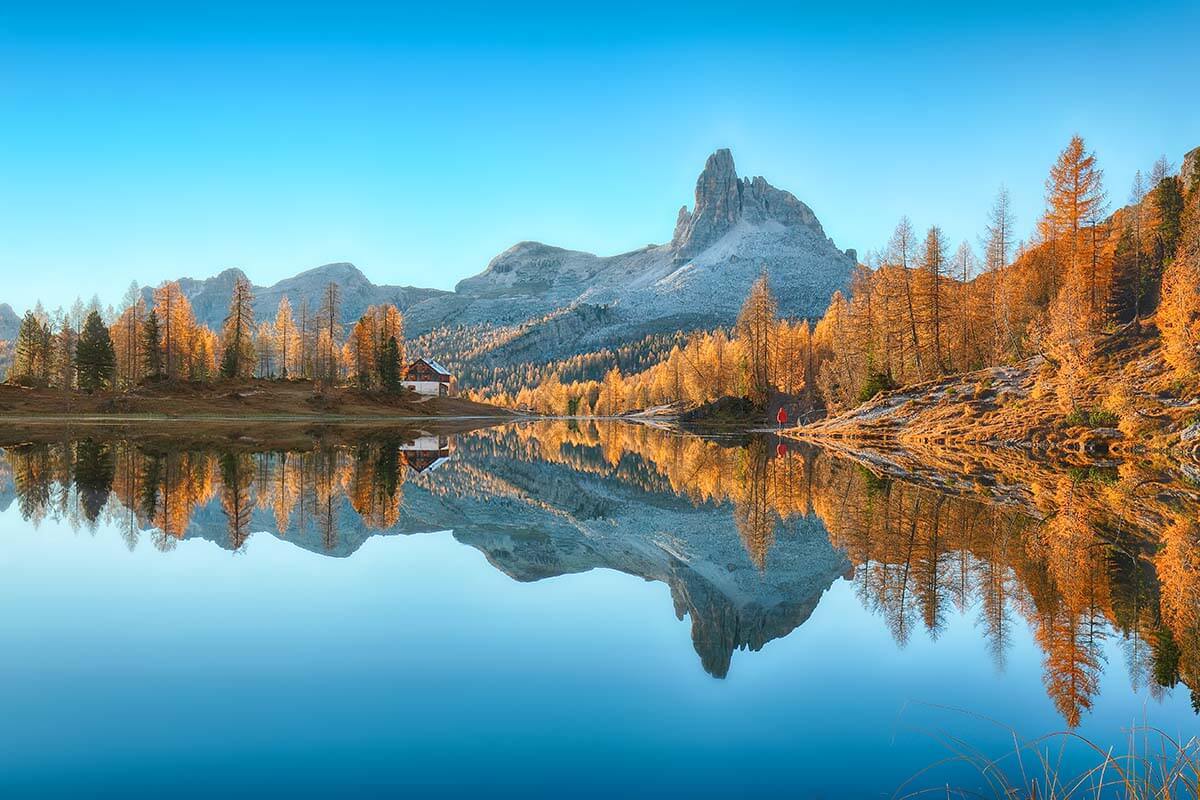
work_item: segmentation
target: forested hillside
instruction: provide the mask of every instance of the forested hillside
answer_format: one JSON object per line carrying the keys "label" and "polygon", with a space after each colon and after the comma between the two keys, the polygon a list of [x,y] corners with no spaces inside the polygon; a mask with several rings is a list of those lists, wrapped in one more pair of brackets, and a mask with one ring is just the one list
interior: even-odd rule
{"label": "forested hillside", "polygon": [[[1153,416],[1156,403],[1189,404],[1200,379],[1200,148],[1187,154],[1178,172],[1165,157],[1133,177],[1127,201],[1115,210],[1098,158],[1076,135],[1048,170],[1045,211],[1026,240],[1019,240],[1006,189],[1001,188],[983,229],[981,254],[967,241],[952,249],[937,225],[920,235],[906,216],[898,223],[886,247],[856,267],[848,293],[837,291],[819,320],[779,318],[769,275],[765,272],[751,292],[734,328],[692,333],[658,364],[635,373],[613,368],[601,379],[577,380],[559,372],[515,395],[502,386],[481,394],[547,413],[623,413],[666,404],[695,406],[726,395],[747,396],[761,405],[782,397],[802,397],[836,415],[884,392],[981,369],[1009,365],[1035,371],[1037,394],[1054,397],[1054,414],[1101,420],[1121,414]],[[1140,373],[1097,369],[1102,357],[1122,362],[1122,348],[1146,347],[1163,369],[1144,368]]]}

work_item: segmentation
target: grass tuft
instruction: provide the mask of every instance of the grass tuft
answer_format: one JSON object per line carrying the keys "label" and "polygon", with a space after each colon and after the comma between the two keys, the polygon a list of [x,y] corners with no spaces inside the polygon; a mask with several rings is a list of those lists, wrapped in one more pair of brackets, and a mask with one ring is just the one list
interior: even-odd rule
{"label": "grass tuft", "polygon": [[1119,418],[1117,414],[1111,411],[1096,409],[1076,409],[1064,417],[1064,423],[1066,427],[1110,428],[1118,426]]}
{"label": "grass tuft", "polygon": [[[991,758],[963,740],[945,733],[933,734],[951,751],[948,757],[918,772],[892,795],[900,800],[937,795],[946,798],[991,798],[995,800],[1198,800],[1200,796],[1200,739],[1178,740],[1160,729],[1141,725],[1127,730],[1128,742],[1125,754],[1114,753],[1114,747],[1105,748],[1072,731],[1055,732],[1032,740],[1022,740],[1014,729],[972,714],[1009,732],[1013,743],[1012,751],[999,758]],[[931,778],[939,766],[963,762],[977,771],[983,785],[974,788],[946,786],[945,782],[935,787],[915,788],[918,780]],[[1069,748],[1081,748],[1090,755],[1092,764],[1076,774],[1068,773],[1064,764]]]}

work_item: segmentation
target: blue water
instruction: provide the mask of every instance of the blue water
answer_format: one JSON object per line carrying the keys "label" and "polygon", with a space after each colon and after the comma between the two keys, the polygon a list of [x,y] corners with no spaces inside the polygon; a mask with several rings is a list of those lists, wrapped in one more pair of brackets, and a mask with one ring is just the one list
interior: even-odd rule
{"label": "blue water", "polygon": [[[4,797],[226,797],[493,796],[884,797],[915,772],[949,754],[933,734],[950,731],[995,756],[1011,748],[1011,733],[973,715],[989,716],[1033,737],[1064,727],[1043,686],[1042,654],[1019,619],[1002,672],[982,644],[976,607],[951,611],[936,640],[919,629],[901,649],[878,616],[864,609],[851,580],[836,578],[803,625],[754,652],[739,649],[725,679],[706,674],[693,647],[689,621],[676,619],[668,586],[604,568],[519,583],[448,532],[372,536],[346,558],[327,557],[260,530],[237,553],[198,537],[161,553],[144,539],[130,552],[112,520],[76,531],[64,520],[26,521],[14,504],[0,515],[0,783]],[[1129,725],[1145,722],[1188,736],[1199,729],[1183,687],[1158,699],[1132,688],[1116,636],[1104,644],[1105,665],[1096,699],[1079,733],[1118,744]],[[951,768],[939,775],[971,786],[972,770]],[[801,544],[785,537],[776,542],[773,557]]]}

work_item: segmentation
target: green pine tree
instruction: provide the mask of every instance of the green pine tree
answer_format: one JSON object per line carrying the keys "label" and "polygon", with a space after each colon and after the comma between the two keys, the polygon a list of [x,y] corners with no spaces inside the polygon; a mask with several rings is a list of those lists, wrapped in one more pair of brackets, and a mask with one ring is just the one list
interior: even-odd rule
{"label": "green pine tree", "polygon": [[48,382],[50,333],[47,325],[32,310],[24,315],[14,346],[13,364],[9,371],[8,382],[25,385],[44,385]]}
{"label": "green pine tree", "polygon": [[1114,251],[1112,267],[1112,286],[1109,313],[1118,323],[1127,323],[1137,315],[1141,305],[1141,301],[1147,290],[1141,268],[1142,261],[1132,227],[1127,223],[1123,228]]}
{"label": "green pine tree", "polygon": [[398,392],[401,386],[400,361],[401,361],[398,342],[392,335],[385,344],[381,356],[379,368],[381,383],[386,392]]}
{"label": "green pine tree", "polygon": [[155,310],[151,309],[142,329],[142,339],[146,370],[146,374],[149,379],[156,380],[163,378],[163,356],[161,332],[158,317]]}
{"label": "green pine tree", "polygon": [[1179,179],[1172,176],[1161,181],[1154,191],[1154,200],[1158,213],[1158,220],[1155,232],[1155,260],[1157,265],[1162,266],[1174,256],[1181,231],[1184,202]]}
{"label": "green pine tree", "polygon": [[75,365],[79,387],[89,392],[110,386],[115,376],[116,356],[109,330],[97,312],[93,310],[88,314],[76,348]]}

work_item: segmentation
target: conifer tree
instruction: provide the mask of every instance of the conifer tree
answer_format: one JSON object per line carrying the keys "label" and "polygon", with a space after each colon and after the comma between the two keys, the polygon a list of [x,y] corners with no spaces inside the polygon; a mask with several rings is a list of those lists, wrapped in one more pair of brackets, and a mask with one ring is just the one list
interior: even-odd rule
{"label": "conifer tree", "polygon": [[950,359],[955,369],[970,369],[976,361],[990,357],[995,343],[987,340],[987,335],[994,330],[992,323],[995,313],[994,296],[980,297],[973,279],[977,264],[974,252],[968,242],[962,241],[956,251],[953,262],[954,277],[960,282],[957,287],[958,301],[956,312],[958,331],[958,356]]}
{"label": "conifer tree", "polygon": [[1011,211],[1010,197],[1006,187],[1001,186],[989,214],[985,231],[984,246],[985,269],[990,275],[989,284],[990,304],[996,311],[993,324],[997,353],[1013,357],[1020,353],[1020,339],[1015,310],[1017,300],[1012,278],[1008,273],[1009,259],[1015,243],[1015,219]]}
{"label": "conifer tree", "polygon": [[272,322],[263,322],[258,326],[254,339],[254,351],[257,362],[256,370],[259,377],[266,378],[273,378],[277,376],[278,360],[275,345],[275,328]]}
{"label": "conifer tree", "polygon": [[1166,176],[1153,190],[1154,203],[1156,214],[1156,223],[1154,231],[1154,257],[1156,265],[1163,265],[1175,254],[1180,237],[1184,200],[1179,179],[1173,176]]}
{"label": "conifer tree", "polygon": [[155,309],[161,334],[161,348],[164,364],[163,375],[172,380],[191,374],[191,362],[196,324],[190,303],[184,295],[178,282],[165,282],[155,292]]}
{"label": "conifer tree", "polygon": [[374,361],[379,374],[375,377],[382,383],[382,367],[385,349],[390,339],[395,339],[397,347],[397,360],[402,364],[405,358],[404,335],[404,325],[402,313],[392,304],[373,307],[367,311],[374,317],[375,343]]}
{"label": "conifer tree", "polygon": [[341,304],[341,292],[337,283],[329,282],[322,294],[322,300],[318,320],[317,357],[320,364],[317,375],[324,381],[332,383],[336,380],[338,369],[337,344],[343,334],[340,322]]}
{"label": "conifer tree", "polygon": [[1190,258],[1180,257],[1170,263],[1164,273],[1162,300],[1158,313],[1158,324],[1161,332],[1164,358],[1177,376],[1190,382],[1200,377],[1200,265]]}
{"label": "conifer tree", "polygon": [[737,320],[737,332],[746,349],[748,365],[750,398],[757,403],[765,404],[773,387],[769,367],[774,340],[777,311],[777,305],[768,285],[765,269],[752,286]]}
{"label": "conifer tree", "polygon": [[[910,219],[905,215],[899,222],[889,242],[885,258],[888,264],[896,268],[902,290],[901,301],[908,334],[910,338],[909,350],[915,366],[915,372],[918,379],[923,377],[922,348],[921,338],[918,332],[919,321],[915,296],[910,271],[915,261],[916,245],[915,234]],[[900,360],[904,365],[904,350],[902,346]]]}
{"label": "conifer tree", "polygon": [[1138,316],[1143,293],[1142,280],[1142,260],[1136,232],[1136,223],[1131,221],[1123,226],[1113,252],[1112,271],[1112,290],[1110,295],[1108,315],[1120,323],[1126,323]]}
{"label": "conifer tree", "polygon": [[940,228],[933,225],[927,232],[920,264],[923,275],[923,298],[929,333],[927,339],[932,347],[932,357],[931,362],[939,374],[946,372],[943,345],[944,310],[943,305],[943,277],[946,270],[945,266],[947,246]]}
{"label": "conifer tree", "polygon": [[371,388],[376,374],[375,317],[369,312],[361,317],[352,328],[345,346],[345,358],[346,370],[352,380],[362,388]]}
{"label": "conifer tree", "polygon": [[1096,275],[1092,267],[1085,227],[1098,219],[1106,203],[1102,172],[1099,168],[1095,155],[1087,150],[1083,139],[1076,134],[1059,155],[1046,182],[1046,211],[1040,226],[1044,239],[1062,245],[1063,256],[1058,266],[1063,271],[1065,282],[1073,281],[1078,285],[1072,292],[1085,301],[1089,327],[1094,327],[1099,317],[1100,306]]}
{"label": "conifer tree", "polygon": [[1190,192],[1186,212],[1181,218],[1180,237],[1176,255],[1163,274],[1162,287],[1162,300],[1157,317],[1162,340],[1164,358],[1178,378],[1193,383],[1200,378],[1200,192]]}
{"label": "conifer tree", "polygon": [[289,377],[298,377],[302,369],[293,369],[293,365],[298,362],[302,363],[300,339],[292,313],[290,302],[285,294],[280,300],[274,324],[273,343],[278,363],[278,375],[286,381]]}
{"label": "conifer tree", "polygon": [[9,371],[8,382],[26,385],[47,385],[49,378],[50,350],[51,335],[47,324],[34,310],[25,313],[14,346],[13,364]]}
{"label": "conifer tree", "polygon": [[298,341],[297,371],[299,378],[313,378],[313,356],[314,348],[313,341],[314,335],[312,319],[307,299],[302,299],[299,308],[297,329]]}
{"label": "conifer tree", "polygon": [[214,355],[216,348],[216,336],[206,325],[198,328],[193,340],[190,375],[192,381],[208,382],[213,377]]}
{"label": "conifer tree", "polygon": [[[1143,299],[1149,290],[1147,269],[1150,261],[1145,257],[1146,227],[1146,203],[1147,191],[1142,171],[1138,170],[1135,174],[1129,197],[1130,218],[1129,223],[1131,241],[1127,240],[1123,243],[1118,239],[1118,246],[1122,251],[1120,264],[1114,264],[1114,279],[1118,282],[1115,289],[1123,295],[1115,300],[1116,308],[1126,316],[1126,322],[1129,318],[1141,316]],[[1130,305],[1133,317],[1128,317]]]}
{"label": "conifer tree", "polygon": [[[71,312],[65,313],[58,309],[55,314],[57,331],[52,338],[51,360],[52,360],[51,384],[58,388],[69,390],[75,386],[75,356],[79,330],[83,324],[82,303],[77,300]],[[74,321],[78,315],[79,327],[75,326]]]}
{"label": "conifer tree", "polygon": [[151,309],[144,324],[142,332],[142,348],[145,360],[145,371],[148,378],[154,380],[161,380],[164,376],[164,364],[162,342],[162,336],[156,309]]}
{"label": "conifer tree", "polygon": [[235,281],[230,301],[229,310],[224,322],[223,337],[223,351],[220,369],[221,376],[228,379],[249,377],[253,374],[255,366],[254,341],[255,330],[252,289],[248,280],[244,277],[238,277]]}
{"label": "conifer tree", "polygon": [[381,382],[383,389],[388,392],[398,392],[401,387],[401,360],[400,347],[394,335],[387,340],[382,353],[379,366]]}
{"label": "conifer tree", "polygon": [[117,381],[126,386],[138,385],[144,375],[145,365],[145,355],[142,348],[143,330],[145,322],[146,305],[138,284],[134,280],[128,289],[122,302],[123,309],[112,324],[110,331],[117,354]]}
{"label": "conifer tree", "polygon": [[105,388],[111,385],[115,377],[116,355],[110,333],[97,311],[93,310],[88,315],[78,341],[76,353],[76,366],[79,387],[87,391]]}

